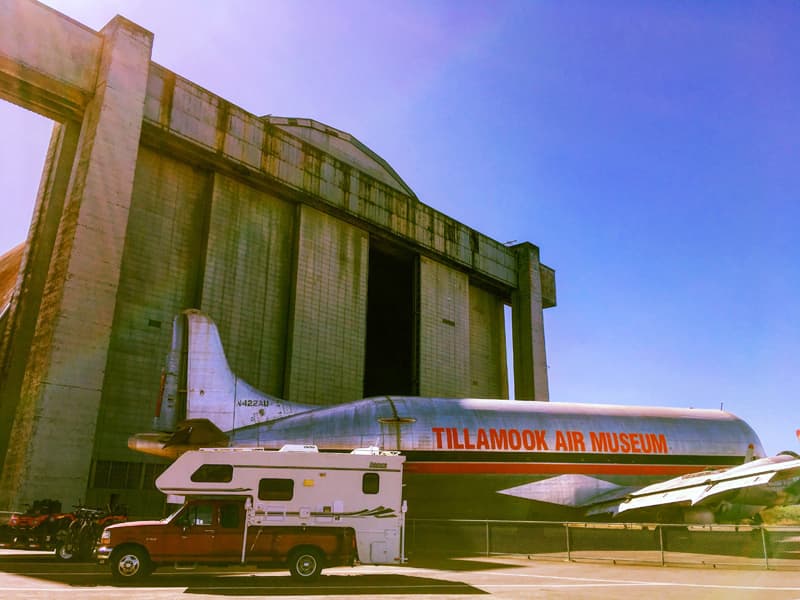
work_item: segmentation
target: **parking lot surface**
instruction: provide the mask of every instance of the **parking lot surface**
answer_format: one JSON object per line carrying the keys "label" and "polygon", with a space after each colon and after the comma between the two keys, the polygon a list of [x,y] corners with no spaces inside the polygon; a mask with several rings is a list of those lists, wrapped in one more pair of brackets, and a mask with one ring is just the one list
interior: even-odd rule
{"label": "parking lot surface", "polygon": [[511,557],[419,558],[402,567],[357,566],[326,569],[319,579],[309,584],[296,583],[285,571],[263,571],[241,568],[200,568],[190,571],[161,568],[140,587],[116,587],[108,570],[90,563],[60,563],[49,553],[0,550],[0,599],[91,598],[136,599],[203,598],[303,598],[322,597],[335,599],[402,598],[562,598],[616,599],[628,596],[638,598],[648,595],[654,598],[725,599],[800,599],[800,570],[785,568],[774,570],[735,567],[715,568],[700,566],[662,567],[650,564],[617,564],[596,560],[572,562]]}

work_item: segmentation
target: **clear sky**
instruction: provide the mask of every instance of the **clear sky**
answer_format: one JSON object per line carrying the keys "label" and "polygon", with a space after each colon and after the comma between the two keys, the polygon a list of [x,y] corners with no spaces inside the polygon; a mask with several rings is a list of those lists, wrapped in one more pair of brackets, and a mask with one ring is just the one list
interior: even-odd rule
{"label": "clear sky", "polygon": [[[48,0],[44,3],[97,30],[119,13],[155,33],[153,60],[253,113],[313,118],[352,134],[388,161],[425,203],[500,241],[529,241],[540,246],[542,261],[556,270],[558,306],[544,312],[551,400],[720,408],[744,417],[760,435],[768,453],[798,448],[800,377],[800,56],[800,4],[793,1],[512,1],[234,0],[207,2],[195,0]],[[25,239],[51,126],[47,120],[0,101],[0,252]]]}

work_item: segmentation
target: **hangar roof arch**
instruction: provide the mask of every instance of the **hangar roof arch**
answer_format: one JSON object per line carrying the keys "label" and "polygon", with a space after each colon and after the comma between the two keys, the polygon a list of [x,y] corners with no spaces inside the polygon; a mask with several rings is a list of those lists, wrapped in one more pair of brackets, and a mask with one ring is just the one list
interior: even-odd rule
{"label": "hangar roof arch", "polygon": [[393,168],[386,161],[351,134],[322,123],[313,119],[281,117],[268,115],[261,117],[264,121],[285,131],[324,151],[342,162],[362,171],[379,181],[418,201],[417,196]]}

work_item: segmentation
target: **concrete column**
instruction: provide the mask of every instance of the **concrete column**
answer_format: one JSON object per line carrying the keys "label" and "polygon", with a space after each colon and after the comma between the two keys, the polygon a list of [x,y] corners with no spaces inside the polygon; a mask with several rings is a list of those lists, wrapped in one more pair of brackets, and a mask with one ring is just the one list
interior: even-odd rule
{"label": "concrete column", "polygon": [[81,124],[69,121],[54,126],[39,188],[38,195],[21,265],[18,286],[11,303],[8,323],[0,343],[0,435],[0,468],[6,453],[9,436],[20,393],[49,265],[64,204],[72,164],[75,158]]}
{"label": "concrete column", "polygon": [[63,212],[51,260],[0,483],[0,508],[16,508],[59,489],[61,502],[68,506],[80,500],[85,494],[114,314],[138,149],[153,37],[151,33],[121,17],[115,17],[101,32],[105,39],[94,96],[85,111]]}
{"label": "concrete column", "polygon": [[513,338],[515,395],[518,400],[529,400],[548,401],[549,397],[543,319],[543,310],[539,255],[539,248],[527,242],[513,247],[517,255],[518,286],[512,295],[512,328]]}

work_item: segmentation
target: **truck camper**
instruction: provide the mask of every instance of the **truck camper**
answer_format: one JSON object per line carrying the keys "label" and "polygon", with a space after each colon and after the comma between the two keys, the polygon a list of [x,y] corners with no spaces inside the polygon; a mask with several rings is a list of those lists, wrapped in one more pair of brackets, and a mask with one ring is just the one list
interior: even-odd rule
{"label": "truck camper", "polygon": [[173,500],[182,502],[182,506],[165,520],[121,523],[104,529],[97,553],[98,562],[110,564],[112,575],[120,581],[136,581],[160,566],[172,564],[250,564],[287,567],[295,578],[308,581],[317,577],[323,567],[355,564],[396,564],[404,562],[404,530],[406,507],[402,497],[403,456],[373,447],[354,450],[350,453],[322,453],[314,446],[293,445],[274,451],[252,448],[213,448],[184,452],[156,481],[156,486]]}

